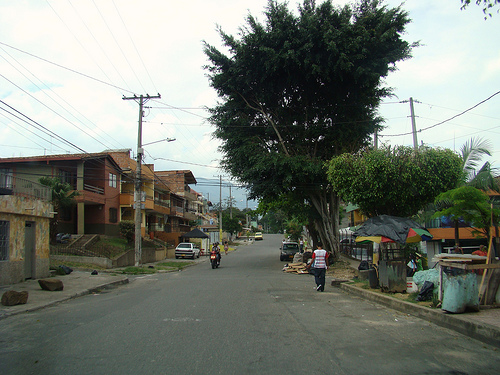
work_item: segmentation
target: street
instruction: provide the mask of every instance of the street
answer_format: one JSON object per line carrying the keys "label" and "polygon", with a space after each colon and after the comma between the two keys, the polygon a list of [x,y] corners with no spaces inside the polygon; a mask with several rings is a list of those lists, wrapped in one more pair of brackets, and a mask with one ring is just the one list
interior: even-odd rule
{"label": "street", "polygon": [[134,277],[128,285],[71,300],[36,312],[9,317],[0,321],[0,374],[288,374],[293,373],[318,374],[497,374],[500,369],[500,356],[496,348],[427,322],[350,295],[328,284],[324,293],[316,292],[313,276],[289,274],[280,271],[285,263],[279,260],[279,248],[282,236],[264,234],[264,239],[223,256],[220,269],[212,269],[206,261],[179,272]]}

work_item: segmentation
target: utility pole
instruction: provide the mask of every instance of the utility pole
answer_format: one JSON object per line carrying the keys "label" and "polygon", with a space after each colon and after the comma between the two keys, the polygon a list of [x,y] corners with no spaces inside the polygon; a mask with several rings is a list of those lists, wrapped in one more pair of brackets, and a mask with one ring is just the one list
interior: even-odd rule
{"label": "utility pole", "polygon": [[409,100],[410,104],[411,118],[412,125],[413,141],[414,149],[417,150],[418,148],[417,138],[416,129],[416,124],[414,110],[413,102],[413,98],[411,96]]}
{"label": "utility pole", "polygon": [[220,197],[219,216],[219,242],[223,241],[222,240],[222,175],[219,175],[220,181]]}
{"label": "utility pole", "polygon": [[229,196],[230,212],[230,219],[234,218],[232,216],[232,197],[231,188],[231,184],[230,182],[229,189]]}
{"label": "utility pole", "polygon": [[150,99],[157,99],[161,98],[160,94],[156,95],[156,96],[144,95],[129,97],[123,96],[122,100],[136,100],[139,104],[138,138],[137,151],[137,164],[136,168],[135,191],[134,207],[135,211],[135,266],[140,266],[142,255],[142,235],[141,231],[142,213],[142,191],[141,170],[143,150],[142,145],[142,129],[143,107],[146,102]]}

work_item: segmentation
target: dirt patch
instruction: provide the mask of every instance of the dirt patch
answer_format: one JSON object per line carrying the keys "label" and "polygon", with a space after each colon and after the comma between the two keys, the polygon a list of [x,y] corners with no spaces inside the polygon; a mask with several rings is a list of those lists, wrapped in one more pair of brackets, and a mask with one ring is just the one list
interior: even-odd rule
{"label": "dirt patch", "polygon": [[327,271],[327,276],[329,276],[338,279],[348,280],[352,280],[356,275],[356,270],[353,269],[348,261],[338,260],[332,265],[330,265]]}
{"label": "dirt patch", "polygon": [[369,290],[370,292],[379,294],[393,298],[402,301],[414,303],[420,306],[434,308],[433,303],[430,301],[417,302],[415,300],[418,294],[419,293],[393,293],[383,292],[380,288],[374,289],[370,288],[367,282],[359,281],[352,284],[356,287]]}

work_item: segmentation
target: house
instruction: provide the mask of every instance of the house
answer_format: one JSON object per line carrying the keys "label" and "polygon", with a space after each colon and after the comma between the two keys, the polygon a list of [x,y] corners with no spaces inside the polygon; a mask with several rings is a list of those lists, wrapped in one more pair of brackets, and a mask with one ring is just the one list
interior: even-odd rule
{"label": "house", "polygon": [[[93,153],[7,158],[0,158],[0,171],[7,175],[37,183],[41,177],[58,177],[62,182],[66,182],[77,192],[76,203],[73,207],[60,209],[58,213],[58,233],[119,235],[119,223],[123,220],[135,221],[135,198],[137,161],[130,157],[131,149],[119,149]],[[191,230],[191,225],[200,225],[207,222],[206,211],[206,202],[200,194],[190,188],[189,184],[197,184],[191,171],[154,171],[154,164],[143,164],[141,168],[141,233],[143,237],[158,238],[174,246],[178,244],[183,234]]]}
{"label": "house", "polygon": [[78,193],[75,206],[67,208],[61,208],[58,214],[58,232],[74,234],[94,234],[119,235],[119,229],[118,224],[120,220],[119,210],[120,206],[119,196],[122,173],[121,169],[107,151],[101,153],[49,155],[28,157],[0,158],[0,170],[14,177],[37,183],[41,177],[58,177],[61,181],[69,184]]}
{"label": "house", "polygon": [[49,233],[50,221],[54,214],[51,199],[51,190],[47,187],[23,178],[16,177],[4,169],[0,171],[0,285],[7,285],[21,282],[27,279],[43,278],[49,276]]}

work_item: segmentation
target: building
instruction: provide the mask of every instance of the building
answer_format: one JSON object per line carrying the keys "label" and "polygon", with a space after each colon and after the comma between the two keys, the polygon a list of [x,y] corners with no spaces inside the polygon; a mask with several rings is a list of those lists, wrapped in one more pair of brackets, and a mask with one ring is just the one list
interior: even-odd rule
{"label": "building", "polygon": [[[12,177],[27,180],[37,184],[41,177],[56,177],[67,183],[78,193],[73,207],[62,209],[57,213],[58,223],[57,232],[81,235],[86,234],[119,235],[119,222],[125,220],[135,221],[135,188],[137,161],[130,157],[130,148],[93,153],[7,158],[0,158],[0,172]],[[141,169],[141,233],[143,237],[158,238],[174,246],[180,242],[183,234],[190,231],[192,226],[207,223],[206,210],[207,203],[200,194],[188,186],[197,182],[191,171],[154,171],[154,164],[143,164]]]}
{"label": "building", "polygon": [[69,184],[79,194],[76,198],[76,204],[72,207],[62,209],[57,213],[58,223],[58,232],[74,234],[96,234],[119,235],[119,199],[122,171],[109,153],[103,152],[102,153],[57,155],[10,158],[0,158],[0,170],[9,175],[37,183],[41,177],[58,177],[61,181]]}
{"label": "building", "polygon": [[43,278],[49,276],[49,243],[50,221],[54,215],[51,200],[51,192],[50,188],[28,180],[16,177],[4,171],[0,171],[0,285],[7,285],[21,282],[27,279]]}

